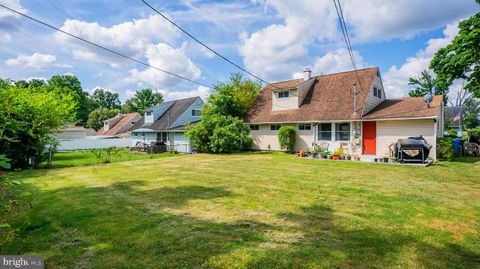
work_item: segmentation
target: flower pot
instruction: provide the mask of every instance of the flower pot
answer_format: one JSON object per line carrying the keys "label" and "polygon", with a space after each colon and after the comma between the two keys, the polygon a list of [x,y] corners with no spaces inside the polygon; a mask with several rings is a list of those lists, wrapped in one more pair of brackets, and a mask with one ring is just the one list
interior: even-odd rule
{"label": "flower pot", "polygon": [[332,155],[328,155],[328,159],[331,160],[333,159],[333,156]]}
{"label": "flower pot", "polygon": [[383,160],[384,163],[388,163],[389,159],[388,157],[384,157]]}
{"label": "flower pot", "polygon": [[340,155],[338,155],[334,154],[333,156],[333,160],[340,160]]}
{"label": "flower pot", "polygon": [[374,162],[378,162],[379,159],[378,158],[374,158]]}
{"label": "flower pot", "polygon": [[349,160],[351,160],[351,156],[347,156],[347,158],[346,156],[347,160],[351,161]]}

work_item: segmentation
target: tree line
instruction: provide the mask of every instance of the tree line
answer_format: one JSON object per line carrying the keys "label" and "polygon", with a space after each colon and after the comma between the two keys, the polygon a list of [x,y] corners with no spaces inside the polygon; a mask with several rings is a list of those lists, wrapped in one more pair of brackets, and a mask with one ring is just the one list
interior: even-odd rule
{"label": "tree line", "polygon": [[75,102],[74,109],[74,115],[71,120],[74,124],[83,126],[97,130],[103,126],[103,121],[120,113],[125,113],[136,112],[142,114],[144,110],[152,106],[163,102],[163,95],[160,93],[148,88],[137,90],[132,98],[126,100],[124,104],[121,103],[118,93],[113,92],[103,89],[97,87],[91,95],[83,89],[81,83],[77,77],[73,75],[55,75],[46,81],[41,79],[23,80],[16,81],[12,80],[0,80],[4,87],[13,87],[17,88],[35,90],[46,86],[59,89],[62,93],[66,93],[70,94]]}

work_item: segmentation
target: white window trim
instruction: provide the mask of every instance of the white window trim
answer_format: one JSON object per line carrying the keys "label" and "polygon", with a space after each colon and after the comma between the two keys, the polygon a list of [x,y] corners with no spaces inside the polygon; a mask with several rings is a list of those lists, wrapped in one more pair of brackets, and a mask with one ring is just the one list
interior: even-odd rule
{"label": "white window trim", "polygon": [[[315,141],[322,142],[353,142],[353,137],[352,122],[344,121],[341,121],[337,122],[319,122],[314,129],[315,135]],[[350,127],[350,135],[349,140],[336,140],[336,131],[335,126],[338,122],[338,124],[343,123],[349,123]],[[331,140],[324,140],[320,139],[318,132],[320,125],[321,124],[331,124]]]}
{"label": "white window trim", "polygon": [[[335,133],[333,128],[335,127],[333,122],[320,122],[317,124],[316,131],[317,141],[324,142],[331,142],[336,141],[333,139],[335,139],[334,135]],[[321,124],[330,124],[331,126],[331,138],[330,140],[326,140],[320,139],[320,138],[319,134],[318,136],[319,128]]]}
{"label": "white window trim", "polygon": [[260,132],[261,128],[259,124],[251,124],[250,126],[254,125],[258,126],[258,130],[254,130],[250,129],[250,132]]}
{"label": "white window trim", "polygon": [[[312,124],[310,123],[299,123],[298,125],[297,123],[297,128],[298,132],[309,132],[313,130],[314,129]],[[310,129],[306,129],[300,130],[300,125],[310,125]]]}
{"label": "white window trim", "polygon": [[[341,122],[335,122],[332,127],[333,127],[333,137],[334,141],[343,142],[352,142],[352,135],[353,137],[352,128],[352,122],[347,122],[343,121]],[[344,123],[348,123],[349,125],[349,131],[350,135],[349,136],[349,140],[336,140],[336,131],[337,133],[335,126],[337,124],[341,124]]]}
{"label": "white window trim", "polygon": [[[291,94],[290,91],[281,91],[277,93],[277,98],[280,99],[286,99],[290,98]],[[288,93],[288,96],[286,97],[280,97],[280,93]]]}
{"label": "white window trim", "polygon": [[281,124],[270,124],[269,127],[268,126],[270,132],[274,133],[278,133],[279,130],[272,130],[271,127],[273,125],[280,125],[280,129],[282,126]]}

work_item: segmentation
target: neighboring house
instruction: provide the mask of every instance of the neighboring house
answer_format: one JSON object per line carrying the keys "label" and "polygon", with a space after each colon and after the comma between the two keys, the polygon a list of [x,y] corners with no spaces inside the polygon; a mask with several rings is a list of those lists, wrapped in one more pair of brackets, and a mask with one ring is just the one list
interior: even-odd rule
{"label": "neighboring house", "polygon": [[138,113],[129,113],[127,114],[120,114],[112,118],[108,119],[104,121],[104,125],[96,134],[97,136],[106,137],[130,137],[130,131],[143,117]]}
{"label": "neighboring house", "polygon": [[[429,156],[435,158],[436,136],[443,136],[443,103],[442,96],[434,96],[432,101],[428,106],[421,97],[394,99],[386,99],[379,68],[373,67],[359,70],[311,77],[308,69],[304,71],[304,78],[273,83],[266,86],[254,102],[245,119],[250,125],[254,149],[267,150],[279,150],[278,129],[285,124],[295,126],[297,133],[296,150],[311,150],[313,141],[318,144],[328,145],[328,150],[333,151],[340,147],[347,148],[349,154],[385,156],[389,153],[389,146],[400,138],[422,135],[433,147]],[[354,87],[356,92],[355,98],[353,92]]]}
{"label": "neighboring house", "polygon": [[456,130],[458,135],[462,137],[461,119],[462,115],[461,114],[461,107],[457,106],[458,107],[445,107],[445,123],[447,124],[446,128]]}
{"label": "neighboring house", "polygon": [[96,132],[95,131],[94,129],[86,128],[82,126],[81,126],[68,125],[63,127],[59,133],[57,134],[57,138],[61,140],[78,139],[84,139],[88,136],[94,136]]}
{"label": "neighboring house", "polygon": [[203,100],[199,97],[190,98],[166,102],[161,103],[146,110],[145,115],[142,119],[132,130],[132,146],[135,146],[139,144],[145,145],[149,145],[153,142],[163,142],[171,146],[176,146],[179,151],[184,151],[189,152],[191,147],[184,135],[186,128],[186,124],[193,123],[200,121],[201,117],[200,113],[202,105],[204,104]]}

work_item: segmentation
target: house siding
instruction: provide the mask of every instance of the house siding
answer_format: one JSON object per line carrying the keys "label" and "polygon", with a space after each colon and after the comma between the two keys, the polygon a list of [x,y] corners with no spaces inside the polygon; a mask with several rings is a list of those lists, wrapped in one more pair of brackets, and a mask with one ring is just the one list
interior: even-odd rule
{"label": "house siding", "polygon": [[[268,146],[270,145],[270,150],[274,150],[277,151],[281,150],[278,140],[278,131],[270,131],[270,124],[260,124],[259,127],[259,131],[251,131],[250,134],[253,140],[252,149],[261,150],[269,150]],[[282,124],[282,126],[291,126],[296,128],[296,142],[295,149],[296,151],[305,150],[309,150],[314,140],[314,134],[313,136],[314,129],[312,124],[312,130],[302,131],[298,131],[298,125],[294,124]]]}
{"label": "house siding", "polygon": [[183,112],[182,115],[168,128],[174,128],[185,125],[185,124],[199,121],[202,118],[199,116],[192,116],[191,113],[192,110],[201,110],[202,107],[204,103],[202,99],[201,98],[197,98],[188,109]]}
{"label": "house siding", "polygon": [[[365,107],[364,115],[371,111],[373,109],[386,99],[385,95],[385,91],[384,91],[381,79],[377,76],[373,81],[371,86],[367,95]],[[382,92],[382,98],[375,97],[374,94],[374,87],[381,90]]]}
{"label": "house siding", "polygon": [[390,144],[396,143],[399,138],[404,138],[422,135],[432,147],[429,156],[434,159],[436,158],[436,151],[435,147],[436,143],[435,134],[436,129],[435,126],[436,123],[431,119],[424,119],[420,120],[399,120],[381,121],[377,121],[377,131],[376,148],[378,156],[382,156],[387,155]]}
{"label": "house siding", "polygon": [[[297,89],[292,89],[288,90],[290,92],[288,98],[278,98],[278,92],[272,92],[272,111],[281,111],[285,110],[298,109],[299,105],[299,100],[298,93]],[[287,91],[287,90],[286,88],[285,91]]]}

